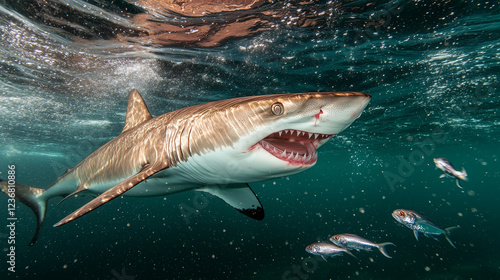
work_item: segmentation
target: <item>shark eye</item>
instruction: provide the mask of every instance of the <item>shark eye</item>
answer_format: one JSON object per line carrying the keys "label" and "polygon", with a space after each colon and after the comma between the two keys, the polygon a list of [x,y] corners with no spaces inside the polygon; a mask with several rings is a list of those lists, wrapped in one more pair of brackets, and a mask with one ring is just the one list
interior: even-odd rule
{"label": "shark eye", "polygon": [[400,211],[399,214],[402,218],[403,217],[405,216],[405,213],[402,211]]}
{"label": "shark eye", "polygon": [[284,112],[284,107],[282,103],[278,102],[276,102],[271,106],[271,110],[273,114],[278,116],[283,114]]}

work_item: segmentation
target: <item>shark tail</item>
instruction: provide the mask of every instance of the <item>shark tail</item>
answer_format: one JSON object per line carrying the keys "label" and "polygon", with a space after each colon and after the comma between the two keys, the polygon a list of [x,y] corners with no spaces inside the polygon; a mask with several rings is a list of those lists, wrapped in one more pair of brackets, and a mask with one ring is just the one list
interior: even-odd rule
{"label": "shark tail", "polygon": [[445,237],[452,247],[456,248],[456,247],[453,243],[449,237],[450,233],[450,231],[456,229],[461,228],[458,226],[452,226],[454,227],[449,227],[444,229],[446,232],[446,234],[444,234]]}
{"label": "shark tail", "polygon": [[30,246],[33,246],[37,240],[41,228],[44,221],[46,212],[47,198],[44,198],[42,195],[45,190],[28,186],[17,184],[12,185],[5,181],[0,179],[0,190],[9,196],[9,197],[14,198],[29,207],[34,213],[36,217],[37,221],[37,225],[35,233],[30,243]]}
{"label": "shark tail", "polygon": [[393,258],[390,255],[389,256],[385,249],[385,246],[390,245],[396,246],[396,245],[390,242],[384,242],[386,243],[381,243],[377,244],[377,246],[379,250],[384,256],[388,258]]}

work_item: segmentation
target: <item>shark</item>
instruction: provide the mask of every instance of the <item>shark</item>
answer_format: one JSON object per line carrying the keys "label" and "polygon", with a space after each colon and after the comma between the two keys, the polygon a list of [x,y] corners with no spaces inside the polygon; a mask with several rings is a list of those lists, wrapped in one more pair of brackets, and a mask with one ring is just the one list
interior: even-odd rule
{"label": "shark", "polygon": [[[249,184],[299,173],[314,166],[318,158],[317,149],[346,128],[359,117],[371,99],[370,94],[358,92],[315,92],[249,96],[210,102],[179,109],[153,118],[140,93],[134,89],[129,94],[124,128],[119,135],[95,151],[73,168],[68,170],[51,185],[44,189],[15,183],[15,198],[30,208],[36,216],[37,226],[30,245],[34,245],[37,240],[46,215],[47,203],[51,198],[62,197],[61,202],[77,194],[88,194],[94,196],[92,200],[59,221],[54,227],[66,224],[121,196],[144,197],[163,196],[191,190],[205,192],[220,198],[235,209],[255,220],[261,220],[265,217],[263,207]],[[8,194],[9,181],[0,181],[0,189]]]}

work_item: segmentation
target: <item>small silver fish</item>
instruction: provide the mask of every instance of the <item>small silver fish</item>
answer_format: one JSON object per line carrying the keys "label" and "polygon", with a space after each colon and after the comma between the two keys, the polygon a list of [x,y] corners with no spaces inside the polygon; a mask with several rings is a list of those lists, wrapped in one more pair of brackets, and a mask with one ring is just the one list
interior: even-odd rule
{"label": "small silver fish", "polygon": [[322,242],[317,242],[311,244],[307,246],[305,250],[309,253],[311,254],[320,256],[326,261],[326,257],[333,257],[343,255],[341,254],[346,253],[356,258],[349,250],[330,243]]}
{"label": "small silver fish", "polygon": [[455,178],[457,186],[463,189],[463,188],[460,184],[459,179],[466,181],[468,180],[466,171],[463,167],[461,171],[457,171],[454,167],[447,159],[443,158],[434,158],[433,160],[437,168],[438,168],[444,172],[445,173],[440,176],[440,178],[447,177]]}
{"label": "small silver fish", "polygon": [[431,237],[436,240],[438,239],[434,236],[444,235],[448,242],[455,248],[456,248],[449,237],[450,230],[454,229],[459,228],[458,226],[442,229],[438,227],[433,223],[423,216],[415,211],[403,209],[395,209],[392,214],[393,218],[398,222],[413,230],[415,237],[418,242],[418,232],[423,233],[427,237]]}
{"label": "small silver fish", "polygon": [[377,248],[382,254],[388,258],[393,258],[389,256],[385,250],[385,246],[390,245],[396,246],[392,242],[379,243],[377,244],[359,236],[352,234],[338,234],[331,237],[330,241],[336,245],[348,249],[353,249],[359,251],[361,250],[370,251],[374,248]]}

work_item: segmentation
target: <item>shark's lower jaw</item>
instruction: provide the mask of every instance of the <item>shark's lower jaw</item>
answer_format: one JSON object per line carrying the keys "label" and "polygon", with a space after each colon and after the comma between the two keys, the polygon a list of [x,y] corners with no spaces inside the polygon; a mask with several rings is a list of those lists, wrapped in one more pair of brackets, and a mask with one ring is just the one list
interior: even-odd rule
{"label": "shark's lower jaw", "polygon": [[290,130],[283,130],[272,134],[260,141],[250,149],[252,149],[257,145],[261,146],[262,148],[275,157],[292,165],[297,166],[314,165],[317,160],[317,154],[316,150],[320,144],[322,144],[335,135],[336,134],[321,134],[289,129]]}

